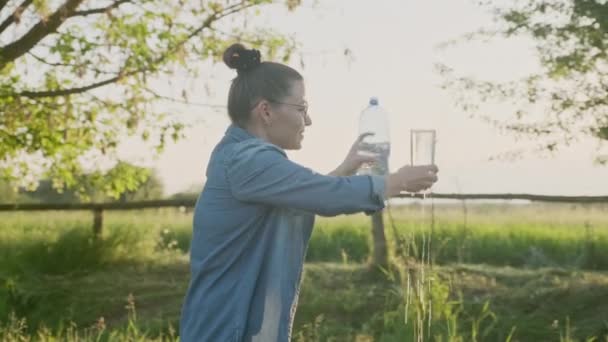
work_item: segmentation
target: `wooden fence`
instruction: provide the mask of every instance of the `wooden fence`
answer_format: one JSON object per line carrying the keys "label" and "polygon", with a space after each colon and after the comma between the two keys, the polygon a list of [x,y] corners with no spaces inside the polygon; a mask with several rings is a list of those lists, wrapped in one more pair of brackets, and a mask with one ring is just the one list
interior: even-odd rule
{"label": "wooden fence", "polygon": [[[159,200],[119,203],[121,202],[97,203],[67,203],[45,204],[28,203],[20,204],[0,204],[0,212],[13,211],[61,211],[88,210],[93,212],[93,231],[95,235],[101,234],[103,225],[103,212],[107,210],[134,210],[156,208],[180,207],[191,208],[196,204],[196,199],[181,199],[179,200]],[[608,196],[557,196],[526,194],[462,194],[432,193],[426,195],[425,198],[464,200],[525,200],[541,202],[574,203],[584,204],[591,203],[608,203]],[[403,194],[398,197],[405,198],[424,198],[421,194]]]}

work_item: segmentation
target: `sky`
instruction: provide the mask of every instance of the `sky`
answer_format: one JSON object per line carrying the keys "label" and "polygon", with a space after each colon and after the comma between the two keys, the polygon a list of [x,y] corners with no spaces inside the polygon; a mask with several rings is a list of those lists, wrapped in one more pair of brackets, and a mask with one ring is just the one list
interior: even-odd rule
{"label": "sky", "polygon": [[[436,159],[440,179],[432,191],[444,193],[524,193],[563,195],[605,195],[608,191],[607,168],[593,165],[594,142],[586,141],[562,151],[552,159],[543,159],[533,154],[517,161],[489,161],[490,156],[523,146],[513,137],[501,134],[489,125],[470,117],[456,106],[452,95],[440,87],[442,79],[434,67],[438,63],[443,63],[455,69],[458,73],[496,81],[514,79],[536,70],[538,66],[532,43],[524,39],[498,40],[491,42],[464,42],[446,49],[439,48],[440,44],[493,23],[490,14],[470,0],[430,1],[392,0],[357,1],[351,0],[322,0],[315,6],[305,5],[294,13],[286,13],[282,6],[269,7],[250,24],[266,26],[295,37],[300,44],[304,68],[297,57],[290,64],[304,75],[312,125],[307,129],[301,150],[288,152],[290,159],[324,174],[338,166],[357,136],[359,115],[372,96],[378,97],[381,105],[389,114],[391,137],[390,169],[394,171],[409,161],[409,133],[411,129],[435,129],[437,133]],[[167,195],[190,188],[200,188],[205,180],[205,169],[212,149],[223,135],[229,123],[226,109],[188,106],[175,109],[177,115],[196,119],[197,124],[187,130],[185,139],[167,147],[164,153],[152,163],[163,179]],[[222,64],[209,67],[204,80],[185,77],[180,82],[188,82],[196,98],[205,103],[225,105],[231,79],[237,75]],[[136,144],[127,144],[121,150],[122,155],[137,159],[146,153]],[[496,104],[487,108],[503,116],[509,109]]]}

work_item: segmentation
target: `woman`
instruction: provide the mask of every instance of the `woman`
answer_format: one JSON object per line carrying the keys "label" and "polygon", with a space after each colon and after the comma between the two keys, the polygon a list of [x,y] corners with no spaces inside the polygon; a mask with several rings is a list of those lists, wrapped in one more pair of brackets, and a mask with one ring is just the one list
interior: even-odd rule
{"label": "woman", "polygon": [[229,67],[237,70],[237,77],[233,80],[228,97],[228,112],[232,123],[212,153],[207,170],[207,181],[196,205],[191,250],[191,282],[184,302],[180,326],[181,341],[289,341],[297,301],[301,274],[307,245],[312,231],[315,214],[328,216],[361,212],[370,213],[384,208],[384,200],[403,191],[419,191],[430,187],[437,179],[435,166],[405,167],[387,176],[351,176],[361,164],[373,160],[357,154],[357,141],[342,164],[329,175],[322,175],[288,160],[284,150],[300,149],[305,127],[311,125],[302,76],[292,68],[278,63],[260,62],[260,51],[247,49],[238,43],[225,50],[224,61]]}

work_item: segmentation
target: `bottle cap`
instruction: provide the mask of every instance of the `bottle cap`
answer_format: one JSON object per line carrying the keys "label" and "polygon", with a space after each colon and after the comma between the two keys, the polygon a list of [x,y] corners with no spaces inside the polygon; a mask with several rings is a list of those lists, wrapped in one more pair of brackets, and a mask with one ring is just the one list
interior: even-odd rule
{"label": "bottle cap", "polygon": [[371,97],[369,101],[369,104],[373,106],[375,106],[379,104],[378,98],[376,97]]}

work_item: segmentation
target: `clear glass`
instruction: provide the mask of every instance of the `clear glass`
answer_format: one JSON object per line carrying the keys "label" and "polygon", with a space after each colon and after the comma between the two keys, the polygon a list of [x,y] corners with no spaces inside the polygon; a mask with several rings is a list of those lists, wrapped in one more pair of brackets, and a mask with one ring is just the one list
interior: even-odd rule
{"label": "clear glass", "polygon": [[[410,145],[411,149],[410,154],[412,166],[429,165],[435,164],[436,130],[410,130]],[[425,198],[427,194],[431,192],[430,187],[429,189],[422,191],[422,197]]]}
{"label": "clear glass", "polygon": [[411,130],[410,134],[411,152],[411,166],[424,165],[431,165],[435,163],[435,156],[436,134],[436,130]]}

